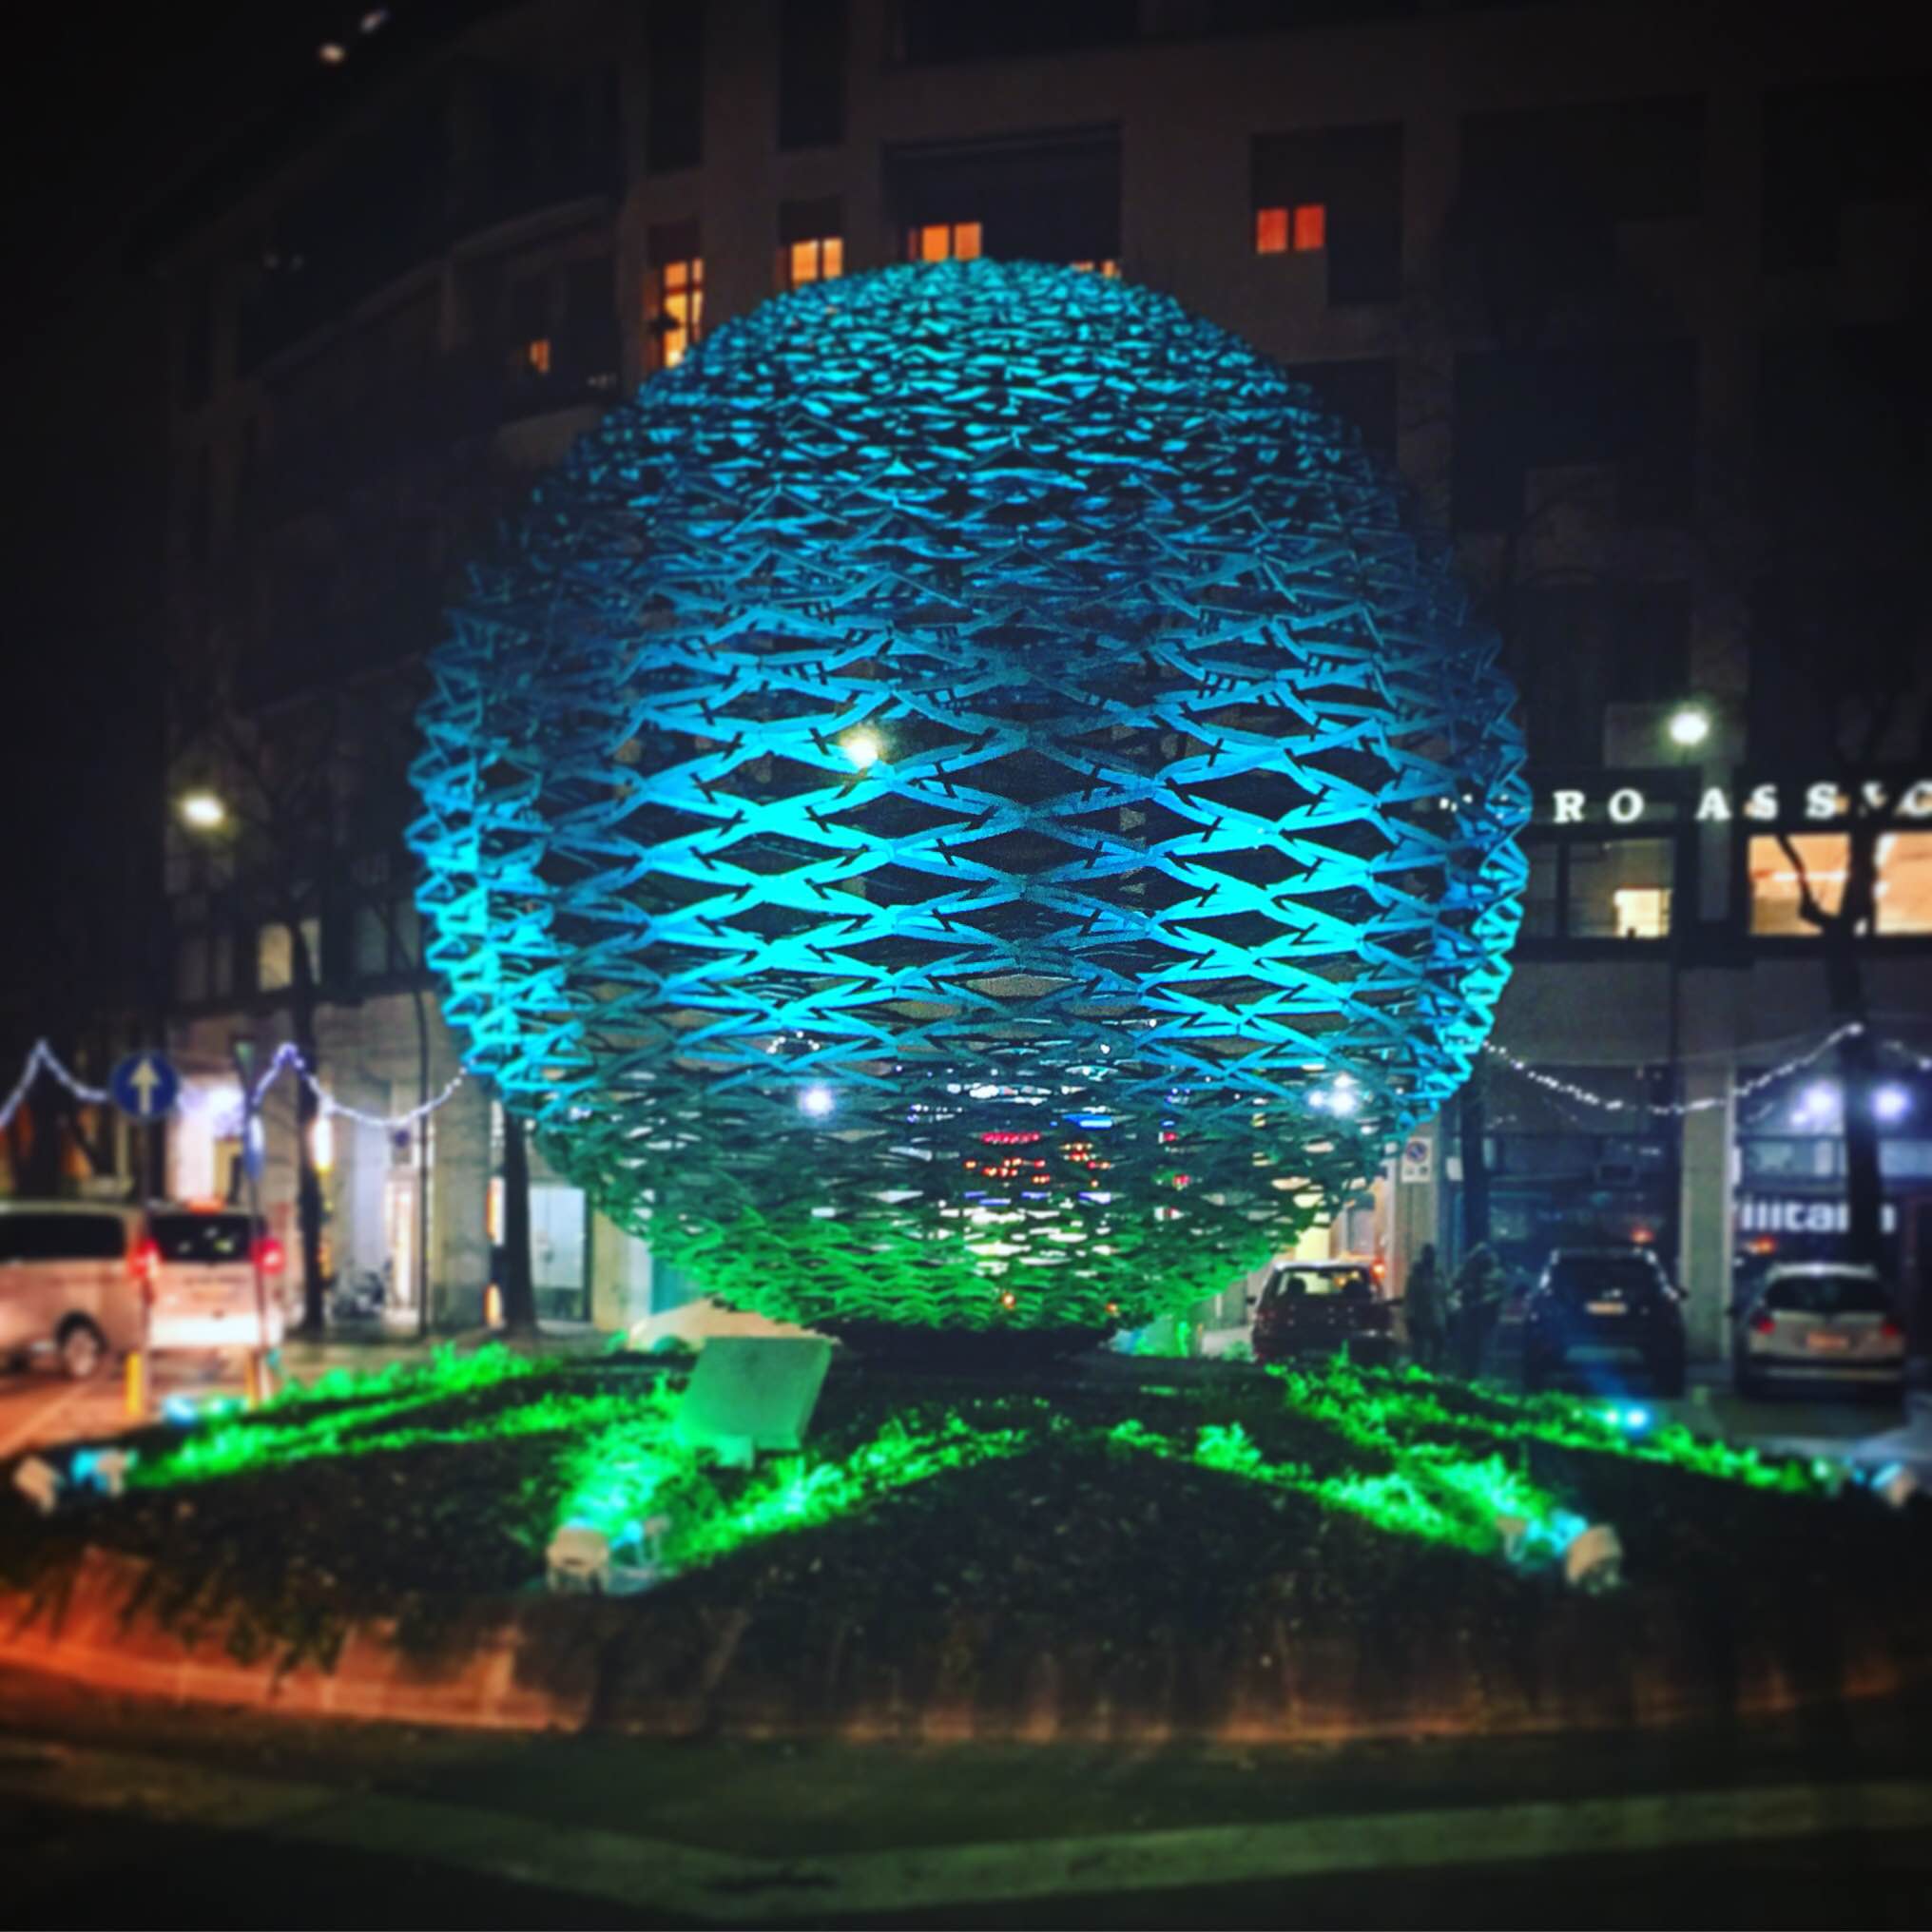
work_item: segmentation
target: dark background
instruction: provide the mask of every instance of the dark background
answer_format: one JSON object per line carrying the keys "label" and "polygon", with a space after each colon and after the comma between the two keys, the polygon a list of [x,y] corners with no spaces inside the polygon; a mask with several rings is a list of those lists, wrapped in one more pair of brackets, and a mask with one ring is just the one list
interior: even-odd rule
{"label": "dark background", "polygon": [[[447,22],[448,5],[397,5],[378,34],[358,34],[363,6],[190,0],[165,9],[94,5],[26,10],[9,23],[9,58],[0,89],[0,224],[13,291],[0,328],[13,486],[0,590],[6,700],[0,735],[0,880],[9,943],[0,950],[0,1040],[8,1049],[104,1004],[137,1004],[159,945],[153,906],[164,801],[159,771],[166,369],[164,309],[145,253],[175,206],[201,202],[222,177],[221,158],[263,130],[295,132]],[[316,48],[332,38],[353,48],[342,68],[323,67]]]}

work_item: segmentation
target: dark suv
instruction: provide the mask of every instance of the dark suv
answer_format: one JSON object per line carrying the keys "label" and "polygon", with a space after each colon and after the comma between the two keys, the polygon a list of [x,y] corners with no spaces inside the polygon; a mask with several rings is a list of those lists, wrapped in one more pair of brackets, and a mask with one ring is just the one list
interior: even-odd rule
{"label": "dark suv", "polygon": [[1525,1388],[1539,1389],[1579,1350],[1611,1351],[1641,1358],[1662,1396],[1682,1395],[1685,1380],[1686,1346],[1681,1297],[1648,1246],[1629,1246],[1555,1249],[1525,1304],[1522,1362]]}

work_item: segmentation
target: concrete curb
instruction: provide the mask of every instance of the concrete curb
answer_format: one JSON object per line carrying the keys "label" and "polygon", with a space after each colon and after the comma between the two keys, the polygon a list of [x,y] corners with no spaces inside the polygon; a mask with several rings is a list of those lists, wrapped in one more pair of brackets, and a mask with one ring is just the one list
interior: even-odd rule
{"label": "concrete curb", "polygon": [[117,1693],[298,1715],[510,1730],[606,1729],[643,1735],[839,1738],[856,1741],[1263,1745],[1643,1729],[1781,1714],[1932,1685],[1932,1633],[1840,1618],[1822,1639],[1691,1629],[1675,1600],[1633,1591],[1613,1599],[1559,1598],[1527,1642],[1499,1656],[1446,1630],[1429,1652],[1391,1661],[1346,1635],[1304,1640],[1278,1624],[1264,1652],[1167,1643],[1130,1656],[1103,1657],[1078,1643],[1016,1658],[995,1648],[982,1622],[963,1613],[936,1655],[917,1672],[874,1663],[836,1639],[825,1656],[788,1655],[782,1666],[745,1654],[749,1610],[711,1614],[673,1633],[648,1616],[641,1600],[539,1597],[478,1603],[467,1628],[435,1657],[402,1649],[393,1620],[370,1618],[351,1627],[333,1666],[239,1660],[228,1652],[229,1620],[180,1633],[131,1609],[146,1572],[139,1558],[90,1548],[76,1572],[44,1595],[0,1592],[0,1661]]}

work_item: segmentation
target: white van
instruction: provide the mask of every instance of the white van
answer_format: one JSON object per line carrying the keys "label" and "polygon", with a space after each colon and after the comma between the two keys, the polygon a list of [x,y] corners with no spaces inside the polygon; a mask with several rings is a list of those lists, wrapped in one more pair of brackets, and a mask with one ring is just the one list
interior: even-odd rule
{"label": "white van", "polygon": [[[285,1327],[281,1246],[244,1212],[223,1207],[154,1204],[145,1208],[92,1202],[0,1200],[0,1360],[22,1363],[35,1352],[54,1351],[70,1377],[92,1376],[110,1355],[146,1346],[153,1351],[209,1351],[280,1347]],[[257,1319],[256,1269],[262,1271],[265,1323]]]}
{"label": "white van", "polygon": [[[148,1207],[135,1262],[148,1297],[148,1347],[155,1352],[279,1348],[285,1333],[281,1246],[245,1212],[221,1206],[154,1206]],[[256,1271],[259,1264],[262,1278],[262,1320],[257,1320]]]}
{"label": "white van", "polygon": [[68,1374],[78,1379],[94,1374],[111,1353],[140,1346],[143,1325],[142,1211],[132,1207],[82,1201],[0,1200],[0,1358],[21,1364],[31,1352],[55,1350]]}

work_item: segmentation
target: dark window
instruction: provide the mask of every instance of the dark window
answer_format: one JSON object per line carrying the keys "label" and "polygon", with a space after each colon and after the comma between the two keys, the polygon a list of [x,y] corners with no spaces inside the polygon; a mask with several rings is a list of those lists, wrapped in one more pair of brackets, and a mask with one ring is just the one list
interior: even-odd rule
{"label": "dark window", "polygon": [[1690,588],[1686,582],[1610,586],[1602,598],[1608,701],[1613,703],[1660,704],[1682,700],[1688,695],[1690,668]]}
{"label": "dark window", "polygon": [[41,1262],[120,1260],[128,1247],[126,1225],[120,1218],[104,1215],[27,1212],[0,1214],[0,1261]]}
{"label": "dark window", "polygon": [[662,0],[650,9],[646,57],[647,109],[646,165],[653,173],[698,165],[702,160],[704,88],[704,7],[694,4],[670,5]]}
{"label": "dark window", "polygon": [[1453,484],[1455,523],[1464,530],[1507,530],[1526,513],[1526,481],[1531,471],[1614,468],[1614,517],[1624,524],[1672,522],[1685,517],[1691,508],[1697,370],[1695,345],[1682,341],[1599,348],[1478,354],[1459,357],[1455,373]]}
{"label": "dark window", "polygon": [[1362,359],[1301,364],[1290,367],[1286,373],[1312,389],[1322,407],[1360,432],[1368,449],[1392,458],[1397,445],[1397,362],[1393,359]]}
{"label": "dark window", "polygon": [[1787,560],[1801,548],[1815,552],[1854,548],[1868,551],[1875,538],[1914,547],[1922,535],[1932,428],[1932,396],[1922,331],[1905,324],[1769,334],[1762,341],[1756,417],[1760,504],[1774,537],[1774,549]]}
{"label": "dark window", "polygon": [[243,1213],[161,1213],[150,1216],[150,1232],[163,1262],[208,1265],[248,1261],[250,1254],[249,1217]]}
{"label": "dark window", "polygon": [[1781,271],[1831,265],[1839,259],[1842,213],[1847,206],[1922,199],[1932,182],[1932,151],[1923,138],[1932,94],[1923,77],[1905,80],[1871,81],[1773,91],[1766,99],[1764,162],[1764,260],[1767,269]]}
{"label": "dark window", "polygon": [[894,48],[898,58],[911,65],[983,58],[1032,56],[1123,43],[1135,38],[1139,18],[1138,0],[897,0]]}
{"label": "dark window", "polygon": [[1892,702],[1902,721],[1912,714],[1906,697],[1919,678],[1929,643],[1922,584],[1908,568],[1807,572],[1799,567],[1768,578],[1757,591],[1748,662],[1748,748],[1753,763],[1797,771],[1817,766],[1819,745],[1856,722],[1866,705]]}
{"label": "dark window", "polygon": [[844,77],[847,28],[845,0],[780,0],[777,145],[783,149],[833,145],[842,140],[844,129]]}
{"label": "dark window", "polygon": [[[910,259],[942,259],[972,254],[1068,263],[1117,260],[1120,252],[1120,149],[1115,129],[1076,130],[1021,140],[892,149],[885,157],[886,196],[891,217]],[[936,249],[927,242],[926,230],[947,230],[949,244]],[[970,248],[953,239],[959,230],[970,231]]]}
{"label": "dark window", "polygon": [[1331,303],[1393,300],[1401,294],[1402,128],[1395,125],[1318,129],[1256,137],[1252,149],[1252,202],[1257,247],[1263,243],[1262,214],[1281,210],[1285,218],[1285,248],[1289,253],[1324,249],[1328,260],[1327,294]]}
{"label": "dark window", "polygon": [[1767,1282],[1762,1298],[1764,1307],[1778,1311],[1826,1315],[1848,1314],[1891,1314],[1893,1303],[1881,1281],[1852,1272],[1828,1271],[1816,1274],[1779,1275]]}

